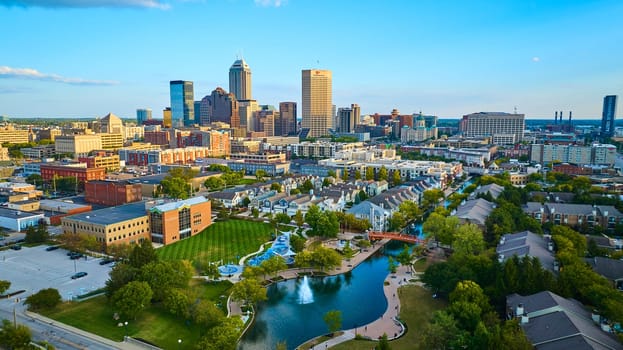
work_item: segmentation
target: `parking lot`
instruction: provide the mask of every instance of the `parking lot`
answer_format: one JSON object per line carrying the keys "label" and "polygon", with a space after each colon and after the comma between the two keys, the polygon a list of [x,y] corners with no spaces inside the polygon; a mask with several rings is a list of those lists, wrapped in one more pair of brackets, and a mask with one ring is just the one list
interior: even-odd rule
{"label": "parking lot", "polygon": [[[19,295],[20,298],[29,296],[42,289],[49,288],[54,288],[58,290],[64,300],[70,300],[75,297],[103,287],[111,269],[111,264],[105,265],[99,265],[101,259],[90,257],[71,260],[67,255],[67,250],[59,249],[51,251],[46,251],[46,244],[32,248],[24,247],[20,250],[10,250],[0,251],[0,279],[11,281],[10,292],[21,290],[27,291]],[[74,280],[70,277],[81,270],[89,275]]]}

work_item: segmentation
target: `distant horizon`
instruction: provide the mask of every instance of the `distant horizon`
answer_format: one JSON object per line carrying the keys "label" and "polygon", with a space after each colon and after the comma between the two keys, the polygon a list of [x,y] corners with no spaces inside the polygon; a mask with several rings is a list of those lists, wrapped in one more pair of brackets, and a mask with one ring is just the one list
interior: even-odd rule
{"label": "distant horizon", "polygon": [[15,118],[55,118],[60,115],[72,118],[94,118],[109,111],[126,118],[133,118],[138,108],[149,108],[160,117],[163,109],[170,105],[169,82],[175,80],[193,81],[194,99],[198,101],[219,86],[229,91],[228,71],[236,59],[243,58],[252,71],[252,98],[262,104],[277,105],[282,101],[301,102],[301,71],[310,67],[332,71],[332,101],[338,108],[358,104],[362,111],[389,114],[395,107],[404,114],[420,112],[455,119],[474,111],[518,111],[527,115],[527,120],[553,118],[554,111],[574,111],[577,119],[600,119],[604,95],[623,95],[623,65],[619,64],[623,51],[623,29],[613,18],[623,18],[623,2],[616,0],[573,1],[534,1],[512,0],[497,2],[486,0],[393,1],[351,0],[245,0],[223,1],[186,0],[112,1],[62,0],[0,0],[0,15],[5,33],[0,60],[0,114]]}

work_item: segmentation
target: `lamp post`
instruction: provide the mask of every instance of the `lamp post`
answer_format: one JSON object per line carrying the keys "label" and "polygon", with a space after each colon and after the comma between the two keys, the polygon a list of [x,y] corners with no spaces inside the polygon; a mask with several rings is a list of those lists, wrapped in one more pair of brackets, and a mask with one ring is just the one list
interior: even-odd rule
{"label": "lamp post", "polygon": [[128,335],[128,322],[126,321],[124,322],[125,330],[125,336],[127,339]]}
{"label": "lamp post", "polygon": [[181,348],[182,339],[178,339],[178,349],[182,349]]}

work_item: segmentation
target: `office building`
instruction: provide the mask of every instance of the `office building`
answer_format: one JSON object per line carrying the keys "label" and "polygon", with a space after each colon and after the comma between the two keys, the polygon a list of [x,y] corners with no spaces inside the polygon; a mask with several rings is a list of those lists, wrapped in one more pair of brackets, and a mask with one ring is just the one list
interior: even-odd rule
{"label": "office building", "polygon": [[123,143],[124,139],[122,134],[118,133],[100,133],[95,136],[99,136],[101,140],[101,148],[104,149],[110,149],[115,150],[120,148],[123,147]]}
{"label": "office building", "polygon": [[332,73],[328,70],[311,69],[302,71],[302,129],[307,129],[307,137],[318,137],[328,135],[328,130],[333,128],[333,121],[332,86]]}
{"label": "office building", "polygon": [[240,128],[240,119],[238,102],[233,93],[227,93],[224,89],[217,87],[212,93],[204,98],[204,104],[208,112],[209,123],[216,122],[221,122],[228,123],[233,128]]}
{"label": "office building", "polygon": [[177,81],[170,81],[170,98],[171,106],[172,126],[175,127],[191,126],[195,123],[193,82],[177,80]]}
{"label": "office building", "polygon": [[259,132],[264,132],[265,136],[270,137],[275,136],[275,124],[279,117],[279,113],[273,106],[269,105],[260,105],[259,110],[255,112],[255,126],[254,131]]}
{"label": "office building", "polygon": [[336,127],[337,131],[343,133],[349,133],[354,132],[356,124],[358,124],[361,115],[360,108],[357,104],[351,104],[351,108],[339,108],[337,114],[338,124]]}
{"label": "office building", "polygon": [[138,183],[130,183],[126,181],[101,181],[90,181],[85,184],[85,201],[89,203],[93,203],[108,206],[116,206],[143,200],[142,199],[142,186]]}
{"label": "office building", "polygon": [[479,112],[466,115],[465,114],[459,124],[460,129],[464,137],[476,137],[491,136],[494,144],[506,145],[521,142],[523,139],[525,127],[525,114],[513,114],[501,112]]}
{"label": "office building", "polygon": [[70,177],[76,178],[77,182],[77,187],[82,188],[85,182],[95,180],[103,180],[106,176],[106,168],[88,168],[84,166],[87,164],[75,164],[78,165],[83,165],[83,167],[50,163],[42,163],[40,167],[41,176],[45,181],[52,182],[55,178]]}
{"label": "office building", "polygon": [[238,101],[243,100],[252,100],[251,79],[251,71],[248,65],[244,60],[245,59],[235,60],[229,71],[229,89],[234,95]]}
{"label": "office building", "polygon": [[137,109],[136,114],[137,112],[137,124],[139,125],[143,125],[145,121],[153,119],[152,118],[152,110],[150,109]]}
{"label": "office building", "polygon": [[550,165],[553,163],[567,163],[579,165],[601,165],[614,166],[617,155],[616,146],[607,144],[596,144],[589,146],[550,144],[532,144],[530,151],[530,161],[546,165]]}
{"label": "office building", "polygon": [[255,124],[254,120],[255,114],[259,109],[259,106],[256,100],[242,100],[238,102],[238,108],[239,112],[240,126],[246,128],[246,131],[250,132],[255,131]]}
{"label": "office building", "polygon": [[296,102],[280,102],[279,107],[279,118],[275,122],[275,136],[284,136],[292,134],[296,134],[297,130],[297,106]]}
{"label": "office building", "polygon": [[55,140],[55,148],[56,154],[71,154],[75,157],[86,156],[92,151],[102,149],[102,140],[99,134],[91,134],[89,135],[67,135],[57,136]]}
{"label": "office building", "polygon": [[86,163],[87,168],[104,168],[108,171],[116,171],[120,170],[120,160],[118,155],[107,152],[101,151],[97,154],[87,157],[79,157],[78,161],[82,163]]}
{"label": "office building", "polygon": [[29,143],[29,130],[18,130],[10,126],[5,128],[0,129],[0,144],[9,143],[15,144],[24,143]]}
{"label": "office building", "polygon": [[165,107],[167,108],[163,109],[163,124],[162,124],[164,128],[171,128],[172,126],[172,112],[170,107]]}
{"label": "office building", "polygon": [[167,245],[195,235],[201,232],[211,224],[211,203],[204,196],[199,196],[184,200],[155,205],[148,209],[151,235],[152,242],[159,243]]}
{"label": "office building", "polygon": [[48,128],[44,129],[41,129],[37,131],[37,139],[40,141],[46,139],[51,141],[55,141],[56,136],[58,136],[62,134],[61,130],[60,129],[52,128]]}
{"label": "office building", "polygon": [[616,109],[617,99],[618,95],[609,95],[604,97],[602,115],[601,131],[601,135],[602,139],[611,137],[614,135],[615,127]]}
{"label": "office building", "polygon": [[99,129],[100,133],[106,133],[123,134],[123,123],[121,119],[117,116],[111,113],[109,113],[99,121]]}

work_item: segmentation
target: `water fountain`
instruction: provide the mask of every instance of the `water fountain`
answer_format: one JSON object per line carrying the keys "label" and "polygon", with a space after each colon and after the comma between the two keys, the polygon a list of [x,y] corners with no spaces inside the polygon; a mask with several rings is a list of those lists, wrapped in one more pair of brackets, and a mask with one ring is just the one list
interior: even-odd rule
{"label": "water fountain", "polygon": [[298,296],[298,303],[301,304],[309,304],[314,302],[312,291],[310,287],[309,281],[307,276],[304,276],[303,281],[299,289]]}

